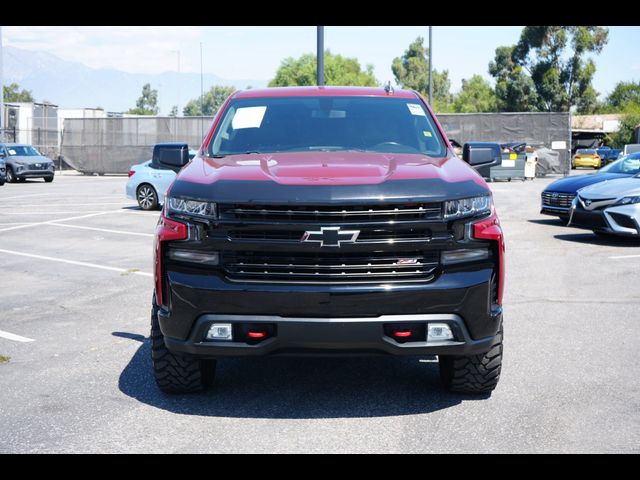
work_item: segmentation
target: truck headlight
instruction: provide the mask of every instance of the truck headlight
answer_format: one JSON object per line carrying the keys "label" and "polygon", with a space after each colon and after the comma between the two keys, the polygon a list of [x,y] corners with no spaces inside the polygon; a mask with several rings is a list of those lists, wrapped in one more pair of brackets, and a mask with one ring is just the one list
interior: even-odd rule
{"label": "truck headlight", "polygon": [[194,216],[210,219],[217,219],[217,211],[216,204],[212,202],[207,202],[171,197],[168,200],[167,205],[168,213],[181,214],[183,215]]}
{"label": "truck headlight", "polygon": [[615,205],[627,205],[636,204],[640,203],[640,196],[633,196],[629,197],[625,197],[618,201]]}
{"label": "truck headlight", "polygon": [[478,215],[485,213],[487,214],[491,212],[493,203],[490,195],[485,196],[474,197],[444,202],[445,204],[444,215],[446,220]]}

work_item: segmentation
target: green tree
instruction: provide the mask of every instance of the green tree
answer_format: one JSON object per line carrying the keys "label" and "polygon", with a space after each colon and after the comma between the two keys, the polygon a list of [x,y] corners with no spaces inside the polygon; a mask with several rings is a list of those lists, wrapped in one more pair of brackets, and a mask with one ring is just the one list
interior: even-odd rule
{"label": "green tree", "polygon": [[231,86],[221,86],[217,85],[212,87],[209,91],[204,94],[203,101],[203,105],[204,115],[202,112],[201,107],[200,98],[190,100],[183,109],[184,116],[212,116],[216,114],[219,109],[230,95],[235,92],[235,87]]}
{"label": "green tree", "polygon": [[605,101],[605,107],[609,108],[613,111],[618,111],[623,110],[631,105],[631,104],[640,105],[640,82],[621,82],[617,83],[614,89],[607,97]]}
{"label": "green tree", "polygon": [[529,75],[527,75],[522,66],[517,64],[513,59],[514,46],[509,47],[504,46],[496,48],[495,59],[489,63],[489,72],[496,80],[495,90],[497,101],[497,107],[499,111],[518,112],[538,111],[539,107],[539,98],[533,81]]}
{"label": "green tree", "polygon": [[171,108],[169,115],[171,117],[177,117],[178,113],[178,107],[179,106],[175,105]]}
{"label": "green tree", "polygon": [[479,75],[475,75],[468,79],[462,79],[462,88],[459,94],[454,97],[453,108],[454,112],[461,113],[495,112],[497,109],[497,99],[494,91],[490,84]]}
{"label": "green tree", "polygon": [[[326,85],[357,86],[377,86],[378,82],[373,74],[373,65],[367,65],[363,71],[357,58],[350,58],[332,54],[328,49],[324,56],[324,73]],[[316,85],[316,54],[303,54],[300,58],[287,57],[281,63],[274,78],[269,83],[269,87],[294,86],[311,86]]]}
{"label": "green tree", "polygon": [[[527,83],[526,75],[533,81],[537,95],[537,108],[546,111],[570,111],[574,106],[579,113],[589,113],[594,111],[597,106],[597,93],[593,87],[592,82],[596,69],[593,59],[584,57],[592,53],[599,54],[608,41],[608,28],[596,26],[527,26],[522,31],[518,44],[512,47],[502,47],[496,51],[496,59],[489,66],[491,73],[493,69],[498,71],[510,62],[514,65],[511,72],[516,73],[516,66],[522,67],[526,73],[518,72],[520,83]],[[510,89],[508,85],[503,91],[495,90],[499,97]],[[509,59],[499,59],[498,55],[511,54]]]}
{"label": "green tree", "polygon": [[16,83],[12,83],[6,86],[3,86],[3,97],[5,102],[23,102],[28,103],[35,102],[31,92],[25,89],[21,90],[19,85]]}
{"label": "green tree", "polygon": [[131,109],[126,113],[137,115],[157,115],[159,111],[158,103],[158,94],[157,90],[151,88],[150,84],[148,83],[143,86],[142,93],[136,103],[136,108]]}
{"label": "green tree", "polygon": [[623,148],[625,144],[634,143],[634,132],[637,127],[640,126],[640,104],[636,103],[629,103],[624,110],[621,118],[620,119],[620,126],[617,132],[610,135],[611,140],[610,145],[614,148]]}
{"label": "green tree", "polygon": [[[428,50],[424,45],[424,38],[418,37],[415,41],[410,44],[403,56],[394,58],[391,68],[397,83],[403,88],[415,90],[428,98],[429,71]],[[449,110],[452,102],[453,98],[450,92],[451,84],[448,70],[440,72],[434,69],[432,73],[433,106],[435,110],[441,112]]]}

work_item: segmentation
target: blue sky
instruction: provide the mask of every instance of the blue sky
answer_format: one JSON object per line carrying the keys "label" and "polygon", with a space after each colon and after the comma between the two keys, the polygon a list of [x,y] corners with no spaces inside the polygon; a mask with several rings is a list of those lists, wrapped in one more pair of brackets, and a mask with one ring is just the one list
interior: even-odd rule
{"label": "blue sky", "polygon": [[[178,50],[182,71],[200,72],[199,49],[203,42],[205,72],[231,79],[242,78],[268,80],[272,78],[282,58],[315,51],[316,31],[314,26],[296,27],[169,27],[28,27],[4,27],[3,31],[5,44],[27,49],[47,51],[67,60],[77,61],[96,68],[114,68],[130,72],[151,73],[177,69]],[[453,92],[459,90],[462,79],[477,73],[491,80],[486,68],[497,46],[516,43],[522,27],[470,27],[434,26],[433,43],[434,68],[449,70]],[[370,27],[326,26],[325,31],[325,46],[335,53],[357,57],[362,64],[373,64],[376,77],[383,82],[393,79],[390,67],[393,58],[402,54],[412,40],[420,35],[426,38],[429,30],[426,26]],[[607,94],[618,81],[640,80],[640,27],[611,27],[609,43],[600,55],[595,57],[597,68],[593,86],[601,93]]]}

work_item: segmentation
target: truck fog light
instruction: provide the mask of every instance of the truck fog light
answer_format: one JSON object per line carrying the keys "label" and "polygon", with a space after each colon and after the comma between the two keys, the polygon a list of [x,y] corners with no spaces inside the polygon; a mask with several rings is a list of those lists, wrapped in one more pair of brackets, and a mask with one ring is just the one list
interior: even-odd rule
{"label": "truck fog light", "polygon": [[218,252],[203,252],[175,249],[169,250],[169,258],[176,261],[186,262],[198,264],[214,265],[218,265],[219,261],[219,256]]}
{"label": "truck fog light", "polygon": [[215,323],[210,326],[205,339],[210,340],[221,340],[230,341],[233,339],[232,330],[232,324],[228,323]]}
{"label": "truck fog light", "polygon": [[428,331],[427,342],[435,342],[442,341],[453,340],[454,338],[453,334],[449,326],[445,323],[428,323]]}
{"label": "truck fog light", "polygon": [[459,250],[442,251],[442,265],[449,265],[482,260],[487,260],[489,257],[489,249],[457,249]]}

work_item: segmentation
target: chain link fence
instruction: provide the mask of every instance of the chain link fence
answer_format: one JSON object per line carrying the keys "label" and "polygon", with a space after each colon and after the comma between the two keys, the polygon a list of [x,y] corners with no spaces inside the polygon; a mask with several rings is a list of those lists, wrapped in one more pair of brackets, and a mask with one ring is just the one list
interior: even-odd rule
{"label": "chain link fence", "polygon": [[44,155],[54,160],[58,159],[60,153],[59,142],[59,133],[57,129],[51,129],[39,128],[27,129],[7,128],[2,131],[0,135],[0,141],[7,143],[14,143],[29,144],[34,146]]}
{"label": "chain link fence", "polygon": [[571,114],[560,112],[538,112],[532,113],[520,112],[518,113],[484,113],[462,114],[438,114],[438,118],[449,138],[454,139],[461,144],[472,141],[483,141],[503,143],[518,142],[524,142],[536,148],[544,158],[545,166],[545,173],[570,174],[571,170]]}
{"label": "chain link fence", "polygon": [[112,174],[127,173],[131,166],[150,159],[154,144],[166,142],[185,142],[193,149],[199,148],[214,117],[130,117],[128,118],[104,118],[64,119],[60,154],[65,163],[80,172],[87,174]]}

